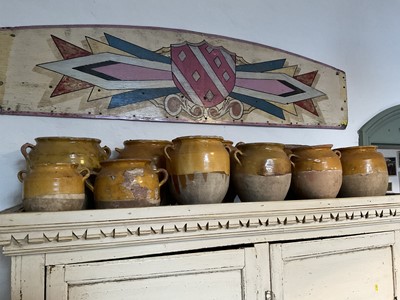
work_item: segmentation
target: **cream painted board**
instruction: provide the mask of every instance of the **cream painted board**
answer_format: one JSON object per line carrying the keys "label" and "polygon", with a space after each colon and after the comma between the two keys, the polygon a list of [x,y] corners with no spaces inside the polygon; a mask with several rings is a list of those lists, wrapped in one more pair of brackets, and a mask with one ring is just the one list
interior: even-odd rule
{"label": "cream painted board", "polygon": [[[210,252],[163,256],[83,264],[61,265],[53,267],[48,267],[47,286],[47,299],[94,299],[98,300],[105,299],[215,299],[256,299],[255,274],[256,269],[254,267],[255,253],[253,248]],[[246,261],[250,264],[251,268],[246,268]]]}
{"label": "cream painted board", "polygon": [[[255,299],[259,300],[296,299],[323,299],[346,299],[348,292],[362,291],[352,299],[393,299],[398,296],[400,261],[400,195],[393,196],[250,203],[219,204],[107,210],[95,210],[47,213],[26,213],[6,211],[0,214],[0,242],[4,254],[12,257],[12,300],[39,299],[82,299],[89,297],[115,299],[136,295],[142,299],[146,297],[157,299],[159,291],[145,288],[151,286],[164,286],[166,291],[160,297],[170,299],[187,299],[187,290],[192,293],[189,299],[203,296],[207,299],[213,299],[210,293],[224,299]],[[180,291],[182,281],[186,288]],[[105,297],[106,291],[113,292]]]}
{"label": "cream painted board", "polygon": [[44,285],[45,280],[44,255],[28,255],[24,256],[18,256],[12,257],[11,278],[11,299],[18,299],[31,300],[44,299],[45,292]]}
{"label": "cream painted board", "polygon": [[300,299],[322,299],[326,300],[365,299],[394,299],[394,285],[393,278],[394,260],[393,247],[395,242],[393,233],[383,233],[350,237],[277,244],[271,245],[272,277],[272,289],[275,299],[285,300]]}

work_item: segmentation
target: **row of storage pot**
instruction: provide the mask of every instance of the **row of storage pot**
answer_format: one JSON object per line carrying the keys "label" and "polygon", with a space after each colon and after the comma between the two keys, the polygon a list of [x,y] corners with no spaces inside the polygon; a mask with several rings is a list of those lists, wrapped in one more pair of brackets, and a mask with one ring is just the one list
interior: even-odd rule
{"label": "row of storage pot", "polygon": [[26,170],[19,171],[18,178],[23,184],[23,203],[26,211],[43,211],[74,210],[88,208],[109,208],[138,207],[177,204],[197,204],[233,202],[236,197],[245,202],[254,201],[269,201],[299,199],[315,199],[343,197],[379,196],[387,193],[388,175],[385,159],[377,150],[375,146],[358,146],[336,149],[332,149],[332,145],[288,145],[264,142],[252,143],[234,143],[217,136],[185,136],[176,138],[171,141],[159,140],[125,140],[123,148],[116,148],[117,158],[110,159],[111,151],[108,146],[100,147],[101,140],[92,138],[60,137],[39,137],[35,139],[36,145],[28,143],[22,145],[21,151],[26,161]]}

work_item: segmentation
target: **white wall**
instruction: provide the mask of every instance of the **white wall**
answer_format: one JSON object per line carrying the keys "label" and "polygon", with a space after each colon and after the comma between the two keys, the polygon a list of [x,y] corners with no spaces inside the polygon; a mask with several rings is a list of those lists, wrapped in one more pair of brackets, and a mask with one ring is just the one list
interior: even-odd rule
{"label": "white wall", "polygon": [[[349,124],[346,130],[298,129],[255,127],[168,124],[127,121],[63,119],[38,117],[0,116],[1,139],[0,146],[0,210],[19,203],[21,196],[21,186],[15,174],[24,167],[19,147],[26,142],[33,143],[35,137],[56,135],[98,137],[111,148],[120,147],[125,139],[169,139],[183,135],[207,134],[220,135],[235,142],[268,141],[296,144],[333,144],[335,148],[358,144],[357,130],[375,114],[399,103],[398,88],[400,81],[399,67],[400,63],[400,20],[398,16],[400,1],[396,0],[377,1],[373,0],[279,0],[251,0],[247,1],[229,0],[145,0],[86,0],[57,1],[53,0],[0,0],[0,26],[13,26],[53,24],[114,24],[154,26],[185,29],[233,37],[275,47],[308,57],[344,70],[347,75],[349,114]],[[0,299],[7,299],[9,294],[9,259],[0,254]]]}

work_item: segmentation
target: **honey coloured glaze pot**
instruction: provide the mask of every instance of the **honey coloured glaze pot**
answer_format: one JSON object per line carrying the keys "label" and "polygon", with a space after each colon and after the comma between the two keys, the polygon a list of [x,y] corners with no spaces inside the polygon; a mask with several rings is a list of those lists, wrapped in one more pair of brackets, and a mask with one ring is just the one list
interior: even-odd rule
{"label": "honey coloured glaze pot", "polygon": [[179,204],[197,204],[218,203],[222,202],[228,190],[230,177],[230,166],[229,153],[223,143],[223,138],[216,136],[185,136],[176,138],[172,141],[172,145],[167,145],[164,150],[167,160],[167,169],[171,179],[169,186],[172,194]]}
{"label": "honey coloured glaze pot", "polygon": [[22,194],[24,211],[46,212],[55,211],[80,210],[85,208],[86,201],[85,192],[85,182],[91,173],[88,168],[78,168],[79,164],[63,163],[36,163],[29,171],[23,170],[18,173],[18,178],[23,184],[23,190]]}
{"label": "honey coloured glaze pot", "polygon": [[343,182],[338,197],[383,196],[386,194],[389,178],[385,159],[382,153],[378,152],[376,146],[353,146],[336,149],[341,152],[341,160],[343,171]]}
{"label": "honey coloured glaze pot", "polygon": [[[150,159],[155,170],[161,168],[166,169],[166,159],[164,151],[165,146],[172,145],[172,141],[162,140],[151,140],[141,139],[139,140],[125,140],[123,144],[124,144],[124,148],[115,148],[115,150],[118,154],[116,158],[119,159]],[[168,188],[168,184],[164,184],[160,189],[161,205],[167,205],[174,204],[177,202],[173,197]],[[170,179],[168,177],[168,182]],[[161,173],[158,174],[162,175]]]}
{"label": "honey coloured glaze pot", "polygon": [[60,137],[56,136],[54,137],[35,137],[36,145],[26,143],[21,146],[21,153],[25,158],[28,169],[39,163],[73,163],[89,169],[94,174],[100,170],[100,162],[106,160],[110,157],[111,151],[108,146],[100,147],[101,140],[95,138],[77,137]]}
{"label": "honey coloured glaze pot", "polygon": [[292,175],[291,194],[297,199],[312,199],[333,198],[337,197],[339,191],[342,184],[342,167],[340,159],[340,151],[336,150],[332,150],[332,144],[321,145],[297,147],[291,149],[292,153],[289,159],[293,162]]}
{"label": "honey coloured glaze pot", "polygon": [[165,156],[164,151],[165,146],[173,144],[171,141],[163,140],[146,140],[143,139],[139,140],[125,140],[123,143],[125,148],[115,148],[115,150],[118,154],[116,158],[119,159],[133,159],[150,159],[155,167],[156,168],[166,168],[166,160]]}
{"label": "honey coloured glaze pot", "polygon": [[241,201],[247,202],[256,201],[269,201],[284,200],[290,186],[291,178],[291,163],[284,150],[284,145],[277,143],[261,143],[238,143],[234,152],[233,159],[233,166],[231,172],[235,188]]}
{"label": "honey coloured glaze pot", "polygon": [[[154,169],[149,159],[117,159],[100,162],[102,167],[95,180],[94,185],[88,185],[93,190],[95,206],[97,208],[124,208],[141,207],[156,206],[160,205],[160,187],[168,180],[168,174],[166,170],[162,168]],[[159,172],[164,176],[159,180]]]}

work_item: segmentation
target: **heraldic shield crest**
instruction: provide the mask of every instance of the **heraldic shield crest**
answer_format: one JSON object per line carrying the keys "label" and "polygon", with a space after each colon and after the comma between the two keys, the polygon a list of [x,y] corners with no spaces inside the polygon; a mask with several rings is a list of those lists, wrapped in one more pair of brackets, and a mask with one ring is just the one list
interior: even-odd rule
{"label": "heraldic shield crest", "polygon": [[171,45],[171,68],[174,82],[176,86],[189,100],[198,105],[208,108],[216,106],[224,101],[224,100],[232,91],[235,85],[236,73],[235,75],[236,55],[228,51],[222,47],[215,47],[204,41],[200,43],[191,43],[187,42],[180,44]]}

